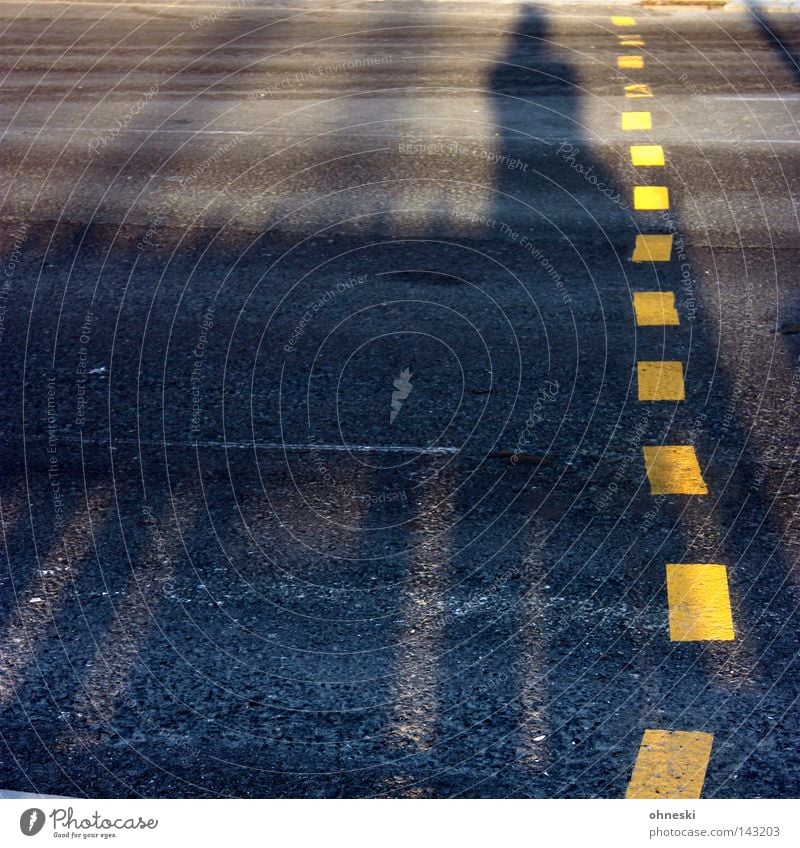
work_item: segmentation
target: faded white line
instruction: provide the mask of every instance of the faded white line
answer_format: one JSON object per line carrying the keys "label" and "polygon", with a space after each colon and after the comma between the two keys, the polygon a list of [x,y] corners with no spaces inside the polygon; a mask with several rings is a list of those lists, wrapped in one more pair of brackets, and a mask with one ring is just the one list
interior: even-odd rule
{"label": "faded white line", "polygon": [[[180,440],[140,440],[124,438],[116,439],[95,439],[70,436],[60,436],[60,441],[66,443],[81,444],[85,446],[106,446],[129,445],[145,447],[173,447],[192,448],[196,447],[239,450],[282,451],[298,452],[315,450],[320,451],[350,453],[410,453],[424,455],[452,455],[459,452],[460,448],[439,446],[425,447],[409,445],[351,445],[316,443],[282,443],[250,441]],[[29,441],[39,441],[27,436]]]}
{"label": "faded white line", "polygon": [[[128,128],[120,131],[114,129],[120,136],[127,133],[134,134],[199,135],[217,135],[284,136],[290,135],[287,131],[234,130],[150,129],[136,129]],[[111,132],[111,128],[80,127],[76,128],[42,126],[6,127],[5,137],[15,132],[30,132],[39,133],[45,131],[49,133],[59,132],[66,133],[87,133],[91,134]],[[800,144],[800,138],[790,139],[773,139],[767,138],[741,139],[735,142],[728,138],[711,137],[698,139],[700,143],[732,144],[736,143],[749,145],[766,144]],[[577,142],[588,143],[585,136],[552,136],[526,137],[526,141],[539,142],[550,145],[556,142]],[[487,141],[488,137],[483,135],[475,136],[461,135],[461,140]],[[405,136],[373,133],[371,135],[399,139]],[[607,146],[617,146],[617,141],[609,142]],[[679,143],[693,143],[689,141],[679,140]],[[441,137],[431,137],[432,141]],[[44,137],[41,141],[48,140]]]}
{"label": "faded white line", "polygon": [[800,101],[800,94],[792,93],[784,95],[754,95],[750,96],[738,95],[706,95],[710,99],[732,101],[753,101],[757,102],[764,101]]}
{"label": "faded white line", "polygon": [[[291,134],[287,131],[278,128],[270,131],[256,130],[216,130],[181,128],[169,129],[157,128],[131,128],[75,127],[51,126],[44,124],[39,126],[8,126],[5,131],[6,135],[13,132],[23,133],[28,132],[40,133],[45,131],[75,134],[80,133],[94,134],[114,132],[118,135],[129,134],[205,135],[241,135],[264,136],[286,136]],[[560,135],[549,137],[526,136],[523,140],[551,144],[557,141],[570,140],[583,140],[581,136],[568,139]],[[487,141],[490,137],[486,135],[463,135],[459,136],[463,140]],[[388,138],[403,139],[406,135],[399,134],[371,132],[372,136],[383,136]],[[432,136],[427,139],[432,142],[446,139],[446,136]],[[288,113],[284,117],[291,117]]]}

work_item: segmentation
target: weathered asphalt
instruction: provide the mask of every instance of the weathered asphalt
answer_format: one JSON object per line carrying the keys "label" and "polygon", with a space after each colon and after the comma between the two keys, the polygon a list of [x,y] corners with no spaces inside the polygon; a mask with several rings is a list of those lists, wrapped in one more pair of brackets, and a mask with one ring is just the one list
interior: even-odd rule
{"label": "weathered asphalt", "polygon": [[[0,497],[4,534],[0,595],[0,788],[88,796],[378,796],[622,797],[645,727],[707,730],[716,736],[704,790],[706,797],[796,797],[800,789],[798,730],[797,406],[800,306],[796,293],[800,21],[791,14],[637,7],[638,31],[647,38],[645,71],[616,70],[617,38],[605,8],[479,3],[395,3],[208,5],[3,4],[0,104],[5,302],[0,340]],[[670,643],[664,575],[666,562],[720,562],[729,566],[736,640],[717,643]],[[634,234],[664,222],[630,208],[633,180],[664,178],[688,259],[657,270],[629,262]],[[705,498],[652,497],[643,471],[640,445],[694,443],[711,493]],[[653,111],[654,129],[641,137],[664,145],[668,166],[656,176],[632,169],[618,114],[633,103]],[[686,366],[686,401],[649,405],[637,402],[635,363],[680,358]],[[636,328],[630,292],[658,286],[677,291],[680,328]],[[408,367],[412,387],[390,425],[394,383]],[[624,83],[650,82],[653,100],[625,100]],[[498,453],[522,451],[516,466]]]}

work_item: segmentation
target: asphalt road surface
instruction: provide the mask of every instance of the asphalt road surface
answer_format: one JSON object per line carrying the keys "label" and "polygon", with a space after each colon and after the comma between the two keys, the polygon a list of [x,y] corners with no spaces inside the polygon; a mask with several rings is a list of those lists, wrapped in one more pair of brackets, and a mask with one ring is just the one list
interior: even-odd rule
{"label": "asphalt road surface", "polygon": [[[796,15],[749,8],[527,4],[514,2],[64,3],[0,3],[2,218],[0,306],[0,496],[3,536],[0,572],[0,789],[73,796],[798,797],[800,791],[798,454],[800,365],[799,222],[800,21]],[[666,235],[668,257],[632,262],[636,235]],[[665,164],[632,164],[631,145]]]}

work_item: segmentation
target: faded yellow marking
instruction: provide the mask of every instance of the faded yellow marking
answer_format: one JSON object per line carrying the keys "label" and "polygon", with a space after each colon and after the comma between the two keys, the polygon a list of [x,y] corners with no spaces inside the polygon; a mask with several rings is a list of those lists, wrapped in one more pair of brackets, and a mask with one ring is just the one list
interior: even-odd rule
{"label": "faded yellow marking", "polygon": [[652,127],[652,117],[650,112],[646,111],[632,111],[621,113],[621,126],[623,130],[650,130]]}
{"label": "faded yellow marking", "polygon": [[645,469],[651,485],[651,494],[656,495],[680,494],[685,495],[705,495],[709,492],[703,478],[694,447],[681,445],[675,446],[643,446]]}
{"label": "faded yellow marking", "polygon": [[671,234],[659,234],[641,235],[636,236],[635,246],[632,258],[633,262],[666,262],[670,260],[671,256],[673,237]]}
{"label": "faded yellow marking", "polygon": [[675,297],[673,292],[634,292],[633,297],[634,309],[638,326],[661,326],[665,325],[674,326],[680,323],[678,314],[675,305]]}
{"label": "faded yellow marking", "polygon": [[697,731],[645,730],[625,798],[642,799],[700,799],[713,741],[713,734]]}
{"label": "faded yellow marking", "polygon": [[665,166],[664,148],[660,145],[633,145],[629,147],[632,165],[639,167],[656,166]]}
{"label": "faded yellow marking", "polygon": [[644,68],[644,57],[640,55],[622,55],[617,57],[617,67],[620,69],[640,69]]}
{"label": "faded yellow marking", "polygon": [[670,205],[669,196],[669,189],[665,186],[635,186],[633,193],[633,201],[635,210],[662,210],[669,209]]}
{"label": "faded yellow marking", "polygon": [[653,97],[652,90],[648,84],[636,83],[638,84],[629,84],[624,87],[625,95],[628,98],[648,98]]}
{"label": "faded yellow marking", "polygon": [[623,27],[631,27],[636,25],[636,19],[630,16],[612,16],[611,21],[614,26]]}
{"label": "faded yellow marking", "polygon": [[670,637],[672,641],[696,641],[719,640],[729,641],[735,638],[732,618],[726,566],[719,564],[667,564],[666,569],[669,612]]}
{"label": "faded yellow marking", "polygon": [[645,41],[641,36],[632,34],[627,34],[625,35],[618,35],[619,46],[632,47],[645,47]]}
{"label": "faded yellow marking", "polygon": [[685,393],[682,362],[678,361],[639,361],[637,365],[638,383],[638,401],[677,401],[685,399]]}

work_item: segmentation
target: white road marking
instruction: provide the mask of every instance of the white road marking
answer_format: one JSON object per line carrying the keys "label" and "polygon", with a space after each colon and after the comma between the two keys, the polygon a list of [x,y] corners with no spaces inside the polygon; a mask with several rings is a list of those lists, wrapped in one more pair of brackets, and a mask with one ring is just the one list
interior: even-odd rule
{"label": "white road marking", "polygon": [[[137,134],[197,135],[241,135],[264,136],[287,135],[285,131],[238,130],[170,129],[155,128],[151,129],[128,128],[120,131],[114,130],[119,136],[126,133]],[[12,133],[39,132],[85,133],[94,134],[112,132],[111,128],[89,127],[15,126],[8,126],[5,130],[5,137]],[[752,145],[761,144],[800,144],[800,138],[788,139],[757,138],[732,141],[730,137],[724,138],[712,137],[699,139],[702,143],[731,144],[735,143]],[[586,136],[557,136],[527,137],[526,141],[541,142],[550,145],[556,142],[581,142],[586,144]],[[472,136],[462,135],[461,140],[487,141],[488,135],[476,135]],[[390,138],[400,138],[405,136],[386,134]],[[617,146],[616,142],[611,146]]]}
{"label": "white road marking", "polygon": [[285,451],[296,452],[316,450],[320,451],[350,453],[413,453],[423,455],[452,455],[458,453],[461,448],[440,446],[424,447],[409,445],[365,445],[359,444],[351,445],[316,443],[282,443],[250,441],[180,440],[154,440],[122,438],[116,439],[96,439],[71,436],[60,436],[60,441],[88,446],[113,446],[117,445],[151,447],[182,447],[186,448],[199,447],[239,450]]}
{"label": "white road marking", "polygon": [[733,101],[795,101],[800,100],[800,94],[792,93],[788,93],[784,95],[754,95],[750,96],[740,95],[706,95],[706,97],[716,100]]}

